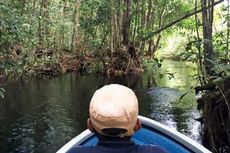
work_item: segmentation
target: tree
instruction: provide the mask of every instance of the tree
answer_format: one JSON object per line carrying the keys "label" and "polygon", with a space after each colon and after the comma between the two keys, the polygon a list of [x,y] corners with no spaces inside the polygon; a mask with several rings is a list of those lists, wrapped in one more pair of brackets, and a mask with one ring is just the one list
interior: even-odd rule
{"label": "tree", "polygon": [[122,32],[121,28],[122,24],[121,25],[122,21],[122,11],[121,6],[123,5],[123,1],[121,0],[115,1],[111,0],[111,39],[110,37],[111,42],[110,44],[111,52],[113,52],[119,48],[121,44],[121,39],[122,41],[121,36]]}
{"label": "tree", "polygon": [[[49,19],[49,15],[48,8],[49,2],[46,0],[40,0],[40,8],[38,22],[39,20],[38,29],[38,33],[37,31],[38,35],[39,42],[38,44],[42,46],[44,45],[44,37],[47,41],[49,39],[47,39],[49,36],[49,28],[47,22]],[[35,4],[35,1],[34,2]]]}
{"label": "tree", "polygon": [[129,43],[129,39],[131,32],[130,28],[131,28],[132,10],[132,4],[133,4],[132,0],[122,0],[114,1],[112,0],[111,3],[112,4],[111,7],[111,49],[112,51],[118,49],[120,46],[122,42],[126,47]]}
{"label": "tree", "polygon": [[214,9],[214,0],[201,0],[202,18],[203,35],[204,57],[204,63],[207,74],[211,74],[211,69],[213,66],[212,62],[209,60],[213,60],[213,51],[212,34],[213,17]]}
{"label": "tree", "polygon": [[122,31],[123,39],[123,43],[124,45],[128,45],[129,41],[131,21],[132,15],[132,5],[133,1],[131,0],[124,0],[124,3],[125,9],[123,13],[123,24]]}
{"label": "tree", "polygon": [[230,40],[229,42],[230,32],[230,1],[228,0],[227,13],[227,44],[226,48],[225,57],[226,60],[230,58],[229,55],[229,46]]}
{"label": "tree", "polygon": [[74,49],[79,56],[80,46],[81,39],[80,32],[79,28],[80,26],[80,10],[81,0],[76,0],[75,3],[75,9],[73,14],[74,20],[74,24],[72,37],[72,41],[71,50],[74,51]]}

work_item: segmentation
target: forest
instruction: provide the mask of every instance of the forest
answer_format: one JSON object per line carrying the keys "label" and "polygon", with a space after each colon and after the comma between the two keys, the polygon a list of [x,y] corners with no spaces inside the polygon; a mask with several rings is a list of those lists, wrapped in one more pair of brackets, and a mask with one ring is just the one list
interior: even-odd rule
{"label": "forest", "polygon": [[229,39],[230,35],[230,5],[228,0],[121,0],[27,0],[0,0],[0,95],[3,99],[5,92],[4,87],[8,81],[23,78],[29,78],[33,77],[43,79],[51,78],[71,72],[80,73],[84,75],[91,73],[99,73],[106,76],[118,76],[139,74],[150,68],[157,70],[165,59],[170,59],[180,61],[191,61],[197,64],[198,68],[198,77],[201,84],[194,89],[197,93],[201,91],[205,93],[201,98],[197,100],[199,109],[203,112],[202,122],[204,125],[204,145],[214,152],[230,152],[230,52],[229,47],[230,43]]}

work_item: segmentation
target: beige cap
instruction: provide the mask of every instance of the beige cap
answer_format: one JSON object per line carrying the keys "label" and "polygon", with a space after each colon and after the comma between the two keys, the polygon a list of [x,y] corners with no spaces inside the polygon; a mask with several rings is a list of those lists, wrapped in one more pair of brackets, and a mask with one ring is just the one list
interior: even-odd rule
{"label": "beige cap", "polygon": [[111,85],[106,85],[95,92],[91,100],[89,109],[90,117],[93,126],[97,132],[103,135],[105,135],[102,131],[102,129],[113,128],[118,128],[125,129],[128,131],[121,136],[120,134],[120,137],[125,136],[130,136],[134,134],[134,128],[137,122],[138,108],[138,101],[136,96],[134,92],[129,88],[122,85],[114,84],[109,84]]}

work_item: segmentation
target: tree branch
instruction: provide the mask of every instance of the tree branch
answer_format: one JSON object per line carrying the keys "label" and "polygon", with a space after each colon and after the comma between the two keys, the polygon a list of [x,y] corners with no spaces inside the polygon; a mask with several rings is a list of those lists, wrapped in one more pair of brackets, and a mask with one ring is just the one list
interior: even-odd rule
{"label": "tree branch", "polygon": [[[179,18],[164,26],[153,32],[148,33],[143,39],[145,40],[148,39],[164,30],[181,21],[195,14],[202,12],[202,8],[198,10],[194,9],[193,9],[187,13],[183,16]],[[212,7],[224,1],[225,0],[220,0],[216,2],[212,5],[207,7],[207,9]]]}

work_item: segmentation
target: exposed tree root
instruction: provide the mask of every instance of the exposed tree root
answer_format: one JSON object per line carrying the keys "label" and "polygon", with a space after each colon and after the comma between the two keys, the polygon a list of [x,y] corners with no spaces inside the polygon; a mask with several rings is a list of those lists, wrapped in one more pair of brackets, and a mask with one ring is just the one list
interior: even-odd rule
{"label": "exposed tree root", "polygon": [[138,74],[143,72],[143,70],[140,64],[140,60],[136,50],[133,46],[122,46],[115,51],[111,53],[112,52],[108,49],[106,50],[102,56],[98,56],[101,61],[103,62],[104,72],[107,75],[115,75]]}
{"label": "exposed tree root", "polygon": [[[210,90],[204,95],[199,99],[197,100],[198,104],[198,109],[201,109],[203,112],[204,131],[203,140],[203,144],[213,152],[216,153],[229,153],[230,151],[230,78],[226,78],[226,79],[219,83],[214,86],[212,84],[212,90]],[[198,90],[206,90],[205,88],[199,87],[195,89]]]}

